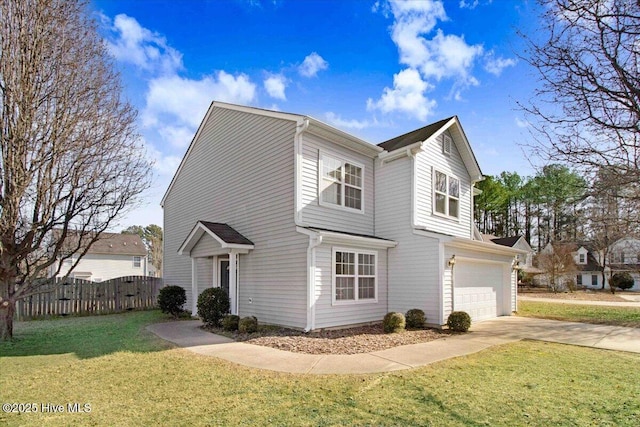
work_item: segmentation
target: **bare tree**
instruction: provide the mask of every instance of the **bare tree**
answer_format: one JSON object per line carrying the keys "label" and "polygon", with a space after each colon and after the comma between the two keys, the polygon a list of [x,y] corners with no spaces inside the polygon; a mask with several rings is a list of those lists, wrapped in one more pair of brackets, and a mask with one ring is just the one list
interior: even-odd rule
{"label": "bare tree", "polygon": [[[622,185],[640,181],[640,43],[640,2],[625,0],[539,0],[543,14],[540,20],[542,27],[534,36],[522,35],[529,46],[524,59],[537,70],[541,84],[531,105],[521,105],[528,115],[533,128],[532,133],[548,159],[567,163],[594,174],[603,168],[610,170],[611,185]],[[640,198],[640,193],[636,192],[633,197]]]}
{"label": "bare tree", "polygon": [[574,244],[566,243],[549,243],[537,256],[537,266],[545,272],[543,278],[551,291],[555,293],[566,288],[574,290],[574,281],[578,270],[574,258],[574,253],[577,249]]}
{"label": "bare tree", "polygon": [[2,127],[0,181],[0,340],[12,339],[15,304],[17,300],[37,291],[38,279],[47,276],[47,270],[62,265],[58,261],[85,254],[92,243],[130,207],[137,201],[137,196],[149,186],[150,165],[135,133],[135,110],[122,99],[119,75],[114,70],[104,44],[97,33],[95,22],[88,17],[85,3],[74,0],[13,0],[0,2],[0,123]]}

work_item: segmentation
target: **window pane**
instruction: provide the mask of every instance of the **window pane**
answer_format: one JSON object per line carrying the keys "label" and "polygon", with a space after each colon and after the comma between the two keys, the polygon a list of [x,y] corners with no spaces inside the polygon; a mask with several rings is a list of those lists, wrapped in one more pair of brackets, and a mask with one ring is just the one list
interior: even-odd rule
{"label": "window pane", "polygon": [[359,278],[358,297],[360,299],[375,299],[375,278]]}
{"label": "window pane", "polygon": [[362,168],[347,163],[345,166],[345,183],[354,186],[362,188]]}
{"label": "window pane", "polygon": [[435,198],[435,208],[436,212],[443,214],[447,213],[446,212],[445,210],[446,208],[446,196],[441,194],[436,193]]}
{"label": "window pane", "polygon": [[355,279],[352,277],[336,277],[336,300],[355,300],[355,295],[354,291],[355,287]]}
{"label": "window pane", "polygon": [[597,286],[598,284],[598,276],[596,275],[592,275],[592,286]]}
{"label": "window pane", "polygon": [[336,275],[355,275],[355,254],[346,252],[336,252]]}
{"label": "window pane", "polygon": [[452,196],[458,198],[459,196],[459,180],[455,178],[450,177],[449,180],[449,196]]}
{"label": "window pane", "polygon": [[375,276],[375,255],[371,254],[359,254],[358,265],[358,274],[364,276]]}
{"label": "window pane", "polygon": [[[341,204],[341,184],[337,183],[332,183],[327,186],[323,189],[321,197],[323,202],[334,204]],[[328,182],[326,181],[323,183],[328,184]]]}
{"label": "window pane", "polygon": [[449,198],[449,215],[454,217],[458,217],[458,209],[459,201],[456,199]]}
{"label": "window pane", "polygon": [[335,180],[340,181],[342,180],[341,173],[341,162],[337,160],[330,157],[322,157],[323,169],[323,177]]}
{"label": "window pane", "polygon": [[435,190],[442,193],[446,193],[447,188],[446,185],[446,175],[440,172],[436,171],[435,176]]}
{"label": "window pane", "polygon": [[361,196],[362,190],[353,187],[345,186],[345,206],[356,209],[361,209],[362,204],[361,201]]}

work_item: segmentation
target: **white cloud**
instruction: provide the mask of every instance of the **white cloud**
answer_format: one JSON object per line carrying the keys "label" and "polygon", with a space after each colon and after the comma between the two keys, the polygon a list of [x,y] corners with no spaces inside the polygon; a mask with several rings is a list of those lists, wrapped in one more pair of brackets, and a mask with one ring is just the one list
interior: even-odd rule
{"label": "white cloud", "polygon": [[193,80],[176,76],[161,77],[151,80],[146,99],[146,105],[142,115],[144,126],[156,126],[163,122],[163,116],[169,115],[170,120],[176,125],[189,126],[194,132],[199,124],[212,100],[241,104],[250,104],[255,100],[256,86],[245,73],[234,76],[221,70],[214,76],[207,76],[200,80]]}
{"label": "white cloud", "polygon": [[305,77],[315,77],[319,71],[326,70],[328,67],[328,62],[323,59],[320,55],[315,52],[313,52],[305,58],[303,62],[298,68],[300,74]]}
{"label": "white cloud", "polygon": [[129,63],[147,71],[162,73],[174,73],[183,68],[181,53],[167,45],[165,38],[141,26],[136,19],[120,13],[114,19],[112,25],[108,18],[103,16],[103,22],[109,25],[111,31],[116,34],[114,39],[106,41],[109,51],[117,60]]}
{"label": "white cloud", "polygon": [[479,0],[475,0],[471,1],[468,2],[464,0],[460,0],[459,5],[460,9],[461,8],[475,9],[478,6],[479,2]]}
{"label": "white cloud", "polygon": [[486,55],[485,60],[485,65],[484,67],[486,71],[496,76],[499,76],[505,68],[515,66],[517,62],[515,59],[511,58],[495,57],[493,51],[491,51]]}
{"label": "white cloud", "polygon": [[410,68],[402,71],[394,75],[393,84],[393,88],[386,87],[380,99],[376,101],[369,99],[367,102],[367,108],[369,111],[376,109],[386,113],[400,111],[421,120],[425,120],[432,112],[436,105],[436,101],[426,98],[425,92],[432,87],[426,82],[422,78],[417,70]]}
{"label": "white cloud", "polygon": [[325,115],[326,120],[331,124],[337,127],[345,129],[355,129],[359,130],[367,128],[376,123],[373,123],[367,120],[363,120],[361,121],[353,119],[349,120],[343,119],[338,115],[332,112],[326,112]]}
{"label": "white cloud", "polygon": [[263,81],[266,92],[273,98],[284,100],[286,100],[285,90],[287,85],[287,79],[282,75],[271,75]]}
{"label": "white cloud", "polygon": [[521,119],[517,117],[515,117],[515,122],[517,127],[522,128],[526,128],[530,126],[530,123],[526,120]]}
{"label": "white cloud", "polygon": [[445,77],[455,77],[459,82],[464,83],[469,82],[473,83],[473,79],[470,75],[471,70],[477,57],[482,54],[483,48],[479,45],[467,45],[463,37],[452,35],[444,35],[442,31],[438,30],[434,38],[425,42],[425,46],[427,50],[428,54],[420,65],[420,69],[424,76],[429,77],[434,77],[439,80]]}

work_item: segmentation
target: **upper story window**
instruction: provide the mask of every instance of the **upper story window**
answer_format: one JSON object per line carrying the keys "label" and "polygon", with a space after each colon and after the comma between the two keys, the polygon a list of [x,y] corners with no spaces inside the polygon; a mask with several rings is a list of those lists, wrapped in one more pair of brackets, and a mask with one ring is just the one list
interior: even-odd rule
{"label": "upper story window", "polygon": [[139,256],[133,256],[133,267],[136,268],[141,267],[141,257]]}
{"label": "upper story window", "polygon": [[459,218],[459,203],[460,181],[456,178],[435,170],[434,183],[434,211],[439,214],[445,215],[450,217]]}
{"label": "upper story window", "polygon": [[337,206],[362,211],[363,207],[363,175],[364,167],[358,164],[333,157],[325,154],[321,154],[320,159],[321,176],[320,183],[320,204]]}
{"label": "upper story window", "polygon": [[582,253],[580,253],[579,256],[579,264],[586,264],[586,254]]}

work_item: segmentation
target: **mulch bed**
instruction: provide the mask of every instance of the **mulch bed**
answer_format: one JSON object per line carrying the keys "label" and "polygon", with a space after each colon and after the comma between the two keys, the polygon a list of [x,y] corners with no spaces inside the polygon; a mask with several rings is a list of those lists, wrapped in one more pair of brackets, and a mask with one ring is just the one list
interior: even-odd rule
{"label": "mulch bed", "polygon": [[455,334],[447,330],[431,329],[409,330],[399,333],[387,334],[383,332],[381,323],[338,330],[324,330],[307,333],[289,329],[266,326],[262,326],[259,332],[251,334],[230,333],[219,328],[204,328],[211,332],[229,337],[235,340],[257,345],[265,346],[287,351],[310,354],[356,354],[377,351],[399,346],[427,342]]}

